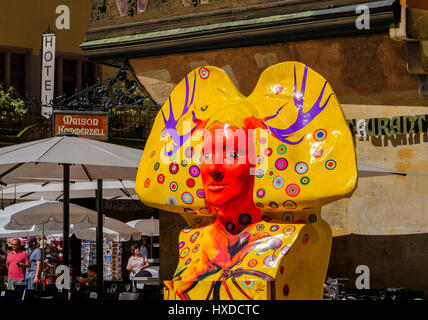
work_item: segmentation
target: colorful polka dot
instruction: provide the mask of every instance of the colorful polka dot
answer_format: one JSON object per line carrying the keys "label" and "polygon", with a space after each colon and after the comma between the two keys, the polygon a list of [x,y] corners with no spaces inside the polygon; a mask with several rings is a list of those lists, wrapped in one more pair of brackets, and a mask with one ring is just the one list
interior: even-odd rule
{"label": "colorful polka dot", "polygon": [[256,230],[259,231],[260,231],[264,230],[265,226],[263,224],[259,224],[256,226]]}
{"label": "colorful polka dot", "polygon": [[281,170],[285,170],[288,166],[288,161],[284,158],[278,158],[275,163],[275,165],[276,169]]}
{"label": "colorful polka dot", "polygon": [[271,157],[272,152],[273,152],[271,148],[267,148],[266,150],[265,148],[264,154],[269,157],[270,155]]}
{"label": "colorful polka dot", "polygon": [[274,209],[278,208],[280,206],[275,202],[273,201],[269,203],[269,207],[273,208]]}
{"label": "colorful polka dot", "polygon": [[276,175],[276,170],[272,168],[270,168],[269,170],[268,168],[267,174],[268,178],[272,178],[271,179],[275,177]]}
{"label": "colorful polka dot", "polygon": [[257,209],[258,208],[264,208],[264,205],[262,203],[258,202],[256,204]]}
{"label": "colorful polka dot", "polygon": [[243,280],[241,283],[243,287],[247,289],[251,289],[254,286],[255,282],[254,280]]}
{"label": "colorful polka dot", "polygon": [[313,136],[316,141],[322,141],[326,139],[327,135],[327,131],[324,129],[319,129],[315,131]]}
{"label": "colorful polka dot", "polygon": [[277,225],[273,225],[270,227],[270,231],[272,232],[276,232],[279,228],[279,226]]}
{"label": "colorful polka dot", "polygon": [[208,109],[208,105],[204,105],[206,106],[203,106],[200,108],[202,112],[204,112]]}
{"label": "colorful polka dot", "polygon": [[286,145],[282,144],[278,146],[277,151],[278,154],[281,155],[285,154],[287,152],[287,148]]}
{"label": "colorful polka dot", "polygon": [[157,161],[154,166],[154,170],[157,171],[159,169],[160,165],[159,161],[158,163]]}
{"label": "colorful polka dot", "polygon": [[307,234],[305,234],[303,238],[303,244],[307,244],[307,243],[309,240],[309,235]]}
{"label": "colorful polka dot", "polygon": [[308,170],[308,165],[306,163],[302,162],[298,162],[295,166],[295,171],[299,174],[303,174],[307,172]]}
{"label": "colorful polka dot", "polygon": [[199,76],[203,79],[207,79],[209,77],[210,73],[210,72],[207,68],[203,67],[202,66],[199,70]]}
{"label": "colorful polka dot", "polygon": [[193,202],[193,196],[188,192],[184,192],[181,197],[182,201],[187,204],[192,204]]}
{"label": "colorful polka dot", "polygon": [[274,188],[278,189],[282,188],[284,184],[284,180],[281,176],[277,176],[273,181],[273,184]]}
{"label": "colorful polka dot", "polygon": [[283,216],[283,220],[289,222],[291,222],[293,219],[293,215],[290,213],[285,213]]}
{"label": "colorful polka dot", "polygon": [[260,235],[260,239],[268,238],[272,236],[268,233],[266,232],[265,232]]}
{"label": "colorful polka dot", "polygon": [[295,209],[297,208],[297,204],[294,201],[290,200],[286,200],[283,204],[284,207],[288,209]]}
{"label": "colorful polka dot", "polygon": [[195,246],[192,250],[193,253],[199,252],[198,251],[200,247],[200,244],[199,244],[195,245]]}
{"label": "colorful polka dot", "polygon": [[159,184],[163,184],[165,180],[165,178],[163,174],[159,174],[157,177],[157,181]]}
{"label": "colorful polka dot", "polygon": [[212,212],[210,208],[206,207],[203,207],[199,209],[199,212],[204,215],[208,215],[212,213],[210,212]]}
{"label": "colorful polka dot", "polygon": [[262,169],[257,169],[256,172],[256,177],[258,178],[262,178],[264,175],[264,170]]}
{"label": "colorful polka dot", "polygon": [[191,250],[187,247],[181,251],[180,256],[181,259],[185,258],[189,253],[190,251]]}
{"label": "colorful polka dot", "polygon": [[276,260],[276,257],[273,255],[269,255],[264,259],[264,263],[265,265],[270,267],[274,265]]}
{"label": "colorful polka dot", "polygon": [[311,214],[308,218],[309,222],[311,223],[315,223],[317,220],[317,216],[315,214]]}
{"label": "colorful polka dot", "polygon": [[167,204],[171,206],[175,206],[177,205],[177,201],[175,197],[170,195],[170,196],[167,197]]}
{"label": "colorful polka dot", "polygon": [[255,259],[251,259],[248,263],[248,266],[252,268],[254,268],[258,263],[259,262]]}
{"label": "colorful polka dot", "polygon": [[265,189],[261,188],[257,190],[256,195],[258,198],[262,198],[264,197],[266,192],[265,193]]}
{"label": "colorful polka dot", "polygon": [[201,199],[205,199],[205,194],[203,189],[197,189],[196,194],[197,197]]}
{"label": "colorful polka dot", "polygon": [[305,176],[300,179],[300,183],[303,185],[308,185],[310,181],[310,178],[306,176]]}
{"label": "colorful polka dot", "polygon": [[195,186],[195,182],[194,179],[190,178],[188,180],[187,178],[186,184],[189,188],[193,188]]}
{"label": "colorful polka dot", "polygon": [[191,208],[184,208],[184,212],[188,214],[196,214],[196,212]]}
{"label": "colorful polka dot", "polygon": [[147,188],[149,188],[150,184],[150,180],[151,179],[147,178],[144,183],[144,187]]}
{"label": "colorful polka dot", "polygon": [[337,164],[336,165],[336,161],[332,160],[327,160],[329,161],[326,161],[325,165],[326,169],[331,170],[335,169]]}
{"label": "colorful polka dot", "polygon": [[179,249],[183,248],[185,244],[185,243],[186,242],[182,241],[180,242],[179,243]]}
{"label": "colorful polka dot", "polygon": [[187,265],[191,263],[192,259],[190,258],[186,260],[185,265]]}
{"label": "colorful polka dot", "polygon": [[260,144],[266,144],[267,142],[267,138],[265,137],[261,137],[260,140]]}
{"label": "colorful polka dot", "polygon": [[296,184],[289,184],[286,188],[286,192],[288,196],[295,197],[299,195],[300,191],[300,187]]}
{"label": "colorful polka dot", "polygon": [[194,243],[198,237],[200,233],[198,231],[196,232],[192,235],[190,239],[191,243]]}
{"label": "colorful polka dot", "polygon": [[230,222],[229,222],[227,223],[226,224],[226,229],[228,232],[232,232],[234,231],[236,227],[234,223]]}
{"label": "colorful polka dot", "polygon": [[198,177],[200,173],[200,170],[198,166],[194,165],[192,165],[191,167],[190,165],[189,172],[192,177]]}
{"label": "colorful polka dot", "polygon": [[242,214],[238,217],[238,221],[241,225],[245,226],[250,224],[252,220],[251,215],[247,214],[248,213],[244,213]]}
{"label": "colorful polka dot", "polygon": [[286,283],[283,287],[282,293],[283,291],[283,296],[287,297],[289,294],[289,287]]}
{"label": "colorful polka dot", "polygon": [[[153,158],[155,156],[156,152],[157,151],[152,151],[150,155],[150,158]],[[165,127],[165,129],[166,129],[166,128]]]}
{"label": "colorful polka dot", "polygon": [[293,226],[287,226],[283,229],[283,233],[286,235],[289,235],[293,233],[295,231],[295,227]]}
{"label": "colorful polka dot", "polygon": [[169,170],[171,174],[175,174],[177,173],[179,169],[179,165],[177,163],[173,162],[172,162],[169,167]]}
{"label": "colorful polka dot", "polygon": [[177,182],[174,181],[170,183],[169,187],[172,192],[176,192],[178,190],[178,186]]}

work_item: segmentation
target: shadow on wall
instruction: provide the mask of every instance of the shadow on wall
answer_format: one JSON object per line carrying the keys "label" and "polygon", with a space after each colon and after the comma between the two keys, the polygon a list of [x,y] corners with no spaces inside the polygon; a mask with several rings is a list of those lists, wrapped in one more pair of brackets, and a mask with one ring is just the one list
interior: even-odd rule
{"label": "shadow on wall", "polygon": [[428,265],[428,256],[427,252],[428,242],[428,233],[423,234],[384,236],[349,235],[333,238],[333,241],[328,272],[328,276],[334,278],[349,278],[350,280],[345,283],[347,287],[356,288],[356,279],[360,274],[356,274],[356,270],[359,265],[364,265],[368,267],[370,271],[370,289],[376,289],[383,290],[389,287],[404,287],[408,290],[415,291],[423,291],[426,298],[428,295],[428,279],[427,275]]}

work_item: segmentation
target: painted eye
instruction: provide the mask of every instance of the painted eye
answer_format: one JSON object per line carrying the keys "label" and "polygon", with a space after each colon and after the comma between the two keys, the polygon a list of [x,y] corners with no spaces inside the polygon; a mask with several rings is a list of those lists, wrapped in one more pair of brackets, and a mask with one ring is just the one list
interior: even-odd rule
{"label": "painted eye", "polygon": [[211,158],[211,154],[209,153],[205,153],[204,156],[205,159],[207,159]]}
{"label": "painted eye", "polygon": [[235,159],[238,158],[238,153],[236,152],[229,152],[227,155],[228,159],[229,158]]}

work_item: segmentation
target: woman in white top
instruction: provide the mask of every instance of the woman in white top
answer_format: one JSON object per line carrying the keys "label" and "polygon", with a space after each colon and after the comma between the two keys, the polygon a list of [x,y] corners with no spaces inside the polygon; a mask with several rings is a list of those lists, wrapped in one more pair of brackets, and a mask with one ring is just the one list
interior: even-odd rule
{"label": "woman in white top", "polygon": [[144,255],[142,256],[139,255],[139,248],[135,246],[132,250],[132,256],[129,258],[128,263],[126,268],[130,273],[130,279],[132,280],[132,284],[134,287],[134,276],[142,270],[149,267],[150,265],[147,259]]}

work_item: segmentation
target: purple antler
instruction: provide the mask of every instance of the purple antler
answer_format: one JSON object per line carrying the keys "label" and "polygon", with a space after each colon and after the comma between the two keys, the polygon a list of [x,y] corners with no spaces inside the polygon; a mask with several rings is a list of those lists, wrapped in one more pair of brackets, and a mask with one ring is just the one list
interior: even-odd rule
{"label": "purple antler", "polygon": [[303,137],[296,142],[292,142],[286,139],[294,133],[303,128],[307,125],[325,108],[329,101],[332,94],[330,94],[324,104],[320,107],[321,100],[322,100],[327,83],[326,81],[317,100],[308,112],[303,112],[304,96],[305,95],[307,76],[308,68],[306,65],[305,68],[302,83],[301,90],[297,92],[296,68],[294,65],[294,83],[293,94],[294,102],[295,106],[298,111],[298,115],[296,120],[291,126],[286,129],[281,129],[272,127],[266,124],[265,122],[278,116],[279,113],[284,106],[281,106],[278,110],[275,115],[268,117],[264,119],[263,123],[272,133],[276,137],[281,141],[288,144],[296,144],[300,143],[303,139]]}
{"label": "purple antler", "polygon": [[199,126],[200,122],[192,111],[192,122],[196,124],[190,131],[182,135],[179,135],[177,129],[177,125],[180,119],[188,112],[190,107],[193,103],[195,91],[196,81],[196,72],[195,74],[191,99],[189,104],[189,87],[188,76],[185,77],[186,87],[186,96],[184,105],[182,113],[179,118],[175,121],[172,105],[171,97],[169,97],[169,118],[167,121],[164,114],[162,110],[162,114],[164,121],[166,130],[171,137],[174,143],[173,149],[170,151],[165,150],[165,155],[170,156],[176,152],[191,136],[192,132]]}

